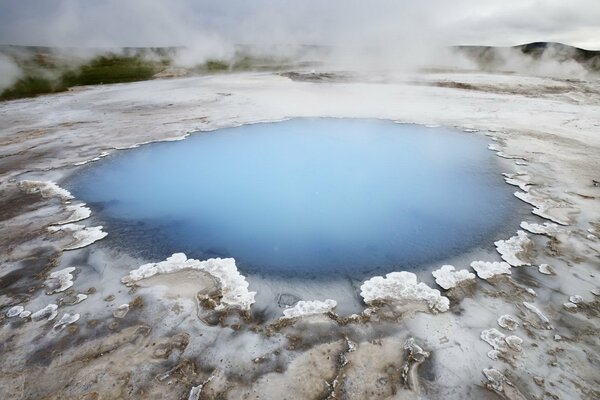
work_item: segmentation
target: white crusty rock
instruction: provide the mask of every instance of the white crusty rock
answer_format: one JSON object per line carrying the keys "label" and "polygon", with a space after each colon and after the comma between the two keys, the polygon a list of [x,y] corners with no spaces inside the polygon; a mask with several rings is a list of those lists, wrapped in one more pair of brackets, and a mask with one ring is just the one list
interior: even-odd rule
{"label": "white crusty rock", "polygon": [[515,331],[519,325],[519,324],[518,320],[514,317],[508,314],[507,314],[500,316],[497,320],[498,325],[503,328],[511,331]]}
{"label": "white crusty rock", "polygon": [[554,235],[560,233],[564,231],[564,229],[559,227],[560,226],[554,223],[546,222],[542,224],[530,223],[523,220],[520,225],[521,228],[531,233],[545,235],[549,236]]}
{"label": "white crusty rock", "polygon": [[440,269],[433,271],[432,274],[434,277],[437,284],[444,289],[448,290],[456,286],[465,281],[471,281],[475,279],[475,275],[467,270],[465,269],[457,271],[454,266],[450,265],[443,265]]}
{"label": "white crusty rock", "polygon": [[44,285],[47,289],[46,293],[51,294],[55,293],[62,292],[73,286],[73,277],[72,272],[77,269],[74,267],[70,267],[57,271],[51,273],[48,278],[44,283]]}
{"label": "white crusty rock", "polygon": [[23,180],[18,183],[19,188],[24,191],[28,193],[39,193],[43,198],[56,197],[60,198],[65,201],[74,198],[69,191],[60,187],[55,183],[51,181],[43,181]]}
{"label": "white crusty rock", "polygon": [[25,310],[21,312],[18,316],[23,319],[23,318],[27,318],[28,317],[32,314],[31,311]]}
{"label": "white crusty rock", "polygon": [[446,312],[449,308],[449,299],[441,295],[440,291],[431,288],[424,283],[418,283],[416,274],[405,271],[388,273],[385,278],[380,276],[374,277],[364,282],[361,286],[361,295],[366,303],[370,305],[374,302],[381,301],[404,302],[425,302],[431,312]]}
{"label": "white crusty rock", "polygon": [[281,318],[286,319],[312,315],[321,314],[327,313],[331,311],[337,306],[337,302],[331,299],[327,299],[324,301],[299,301],[292,307],[288,308],[283,311],[284,316]]}
{"label": "white crusty rock", "polygon": [[57,313],[58,306],[55,304],[50,304],[38,311],[31,314],[31,318],[34,320],[39,320],[47,317],[48,321],[52,320],[57,316],[58,312]]}
{"label": "white crusty rock", "polygon": [[546,326],[547,329],[553,329],[551,325],[550,326],[550,321],[534,304],[527,302],[523,302],[523,304],[526,308],[537,316],[539,320],[543,322]]}
{"label": "white crusty rock", "polygon": [[15,317],[19,315],[24,311],[24,307],[22,306],[17,305],[12,307],[6,312],[6,316],[9,318]]}
{"label": "white crusty rock", "polygon": [[222,293],[221,304],[217,305],[217,309],[223,309],[227,306],[234,307],[238,307],[244,310],[248,310],[255,301],[254,297],[256,293],[248,290],[249,285],[244,276],[239,273],[233,258],[215,258],[202,261],[194,259],[188,259],[184,253],[175,253],[164,261],[145,264],[132,271],[126,276],[122,278],[122,282],[129,285],[146,278],[161,274],[166,274],[184,270],[199,270],[207,273],[216,278],[220,285]]}
{"label": "white crusty rock", "polygon": [[211,381],[212,381],[215,375],[211,375],[209,378],[200,384],[191,388],[188,398],[188,400],[199,400],[202,390],[202,388],[206,385]]}
{"label": "white crusty rock", "polygon": [[124,318],[129,311],[129,304],[126,303],[119,306],[112,312],[114,317],[119,319]]}
{"label": "white crusty rock", "polygon": [[496,329],[492,328],[481,331],[480,338],[491,346],[493,349],[487,353],[488,357],[494,360],[497,360],[499,354],[506,351],[505,335]]}
{"label": "white crusty rock", "polygon": [[573,295],[569,297],[569,302],[563,303],[563,306],[567,309],[576,309],[578,305],[584,301],[582,296],[578,295]]}
{"label": "white crusty rock", "polygon": [[519,337],[515,335],[510,335],[505,338],[505,341],[509,348],[510,348],[515,351],[520,352],[522,351],[522,346],[523,340]]}
{"label": "white crusty rock", "polygon": [[514,195],[521,200],[535,207],[532,211],[532,213],[543,218],[554,222],[561,225],[568,225],[569,223],[563,220],[556,216],[550,214],[549,210],[561,208],[561,204],[552,199],[542,198],[535,196],[529,192],[515,192]]}
{"label": "white crusty rock", "polygon": [[192,387],[188,396],[188,400],[199,400],[201,392],[202,386],[203,385],[197,385],[199,386],[194,386]]}
{"label": "white crusty rock", "polygon": [[530,183],[529,181],[529,177],[527,174],[517,173],[512,174],[504,173],[503,174],[506,183],[515,186],[519,187],[523,192],[528,192]]}
{"label": "white crusty rock", "polygon": [[497,275],[505,274],[510,275],[511,273],[511,267],[508,263],[504,262],[493,262],[477,261],[473,261],[470,265],[476,272],[479,278],[487,280]]}
{"label": "white crusty rock", "polygon": [[547,264],[540,264],[538,267],[538,271],[543,274],[548,275],[553,275],[555,274],[552,268]]}
{"label": "white crusty rock", "polygon": [[507,382],[506,377],[500,372],[496,369],[492,368],[486,368],[482,370],[482,371],[488,382],[487,386],[491,389],[498,392],[503,392],[504,388],[503,384]]}
{"label": "white crusty rock", "polygon": [[574,304],[579,304],[583,302],[583,297],[579,295],[573,295],[569,297],[569,301]]}
{"label": "white crusty rock", "polygon": [[523,340],[519,337],[514,335],[506,336],[501,332],[494,328],[482,330],[480,337],[481,339],[490,345],[493,349],[487,353],[488,357],[494,360],[497,360],[499,355],[507,352],[509,348],[520,353],[522,350],[522,346]]}
{"label": "white crusty rock", "polygon": [[91,214],[91,210],[87,207],[85,203],[78,204],[72,205],[67,205],[66,208],[71,214],[68,218],[64,220],[57,223],[57,225],[62,225],[77,222],[89,218]]}
{"label": "white crusty rock", "polygon": [[501,255],[502,259],[514,267],[530,265],[530,263],[522,259],[527,251],[533,244],[526,233],[520,229],[516,235],[506,240],[499,240],[494,243],[499,254]]}
{"label": "white crusty rock", "polygon": [[73,314],[65,313],[58,322],[54,325],[54,329],[57,330],[61,330],[68,325],[75,323],[80,318],[80,314],[77,314],[79,313]]}
{"label": "white crusty rock", "polygon": [[85,227],[84,225],[72,224],[67,224],[48,227],[48,230],[53,233],[60,231],[67,231],[71,232],[75,241],[64,249],[67,250],[73,250],[85,247],[94,243],[97,241],[102,239],[107,236],[107,233],[102,231],[103,226],[89,227]]}
{"label": "white crusty rock", "polygon": [[85,294],[83,294],[79,293],[78,295],[77,293],[75,300],[72,304],[73,305],[78,304],[87,299],[89,297]]}
{"label": "white crusty rock", "polygon": [[504,344],[505,335],[496,329],[495,328],[492,328],[481,331],[480,338],[491,346],[496,349],[501,348]]}

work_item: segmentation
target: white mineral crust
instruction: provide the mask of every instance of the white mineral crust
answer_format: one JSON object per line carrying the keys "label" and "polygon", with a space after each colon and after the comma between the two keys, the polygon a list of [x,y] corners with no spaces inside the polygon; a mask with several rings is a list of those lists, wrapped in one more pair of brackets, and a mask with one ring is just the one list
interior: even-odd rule
{"label": "white mineral crust", "polygon": [[64,269],[57,271],[51,273],[47,279],[44,284],[48,290],[47,289],[47,293],[50,294],[62,292],[73,286],[73,277],[72,272],[77,269],[74,267],[69,267]]}
{"label": "white mineral crust", "polygon": [[401,302],[406,301],[422,302],[426,303],[430,311],[434,312],[446,312],[449,308],[449,299],[441,295],[440,291],[431,288],[424,283],[418,283],[416,274],[405,271],[388,273],[385,278],[380,276],[374,277],[364,282],[361,287],[361,295],[366,303],[370,304],[377,301],[397,301]]}
{"label": "white mineral crust", "polygon": [[502,259],[512,266],[516,267],[521,266],[530,265],[530,263],[522,259],[522,254],[526,251],[527,247],[533,244],[524,231],[518,230],[517,235],[505,240],[499,240],[494,243],[498,252],[501,255]]}
{"label": "white mineral crust", "polygon": [[497,275],[505,274],[510,275],[511,273],[511,267],[508,263],[504,262],[493,262],[477,261],[473,261],[470,265],[476,272],[479,278],[487,280]]}
{"label": "white mineral crust", "polygon": [[220,284],[222,293],[221,304],[217,306],[217,309],[222,309],[226,306],[238,307],[247,311],[255,301],[255,292],[247,290],[249,285],[244,276],[239,273],[233,258],[215,258],[202,261],[194,259],[188,259],[184,253],[175,253],[164,261],[145,264],[136,269],[131,271],[128,275],[122,278],[123,283],[128,284],[160,274],[166,274],[184,270],[197,270],[204,271],[214,277]]}
{"label": "white mineral crust", "polygon": [[282,318],[286,319],[291,318],[327,313],[333,310],[337,306],[337,302],[331,299],[327,299],[324,301],[299,301],[292,307],[288,308],[283,311],[284,316]]}
{"label": "white mineral crust", "polygon": [[465,281],[474,280],[475,276],[474,274],[465,269],[461,270],[456,270],[454,266],[450,265],[443,265],[440,269],[433,271],[432,274],[434,277],[437,284],[444,289],[448,290],[456,286]]}
{"label": "white mineral crust", "polygon": [[42,181],[24,180],[19,182],[19,187],[23,190],[28,193],[37,193],[41,194],[43,198],[56,197],[60,198],[63,200],[69,200],[73,198],[70,192],[58,186],[55,182],[49,181]]}
{"label": "white mineral crust", "polygon": [[49,321],[54,319],[57,315],[58,306],[55,304],[50,304],[38,311],[31,314],[31,318],[34,320],[39,320],[45,318]]}

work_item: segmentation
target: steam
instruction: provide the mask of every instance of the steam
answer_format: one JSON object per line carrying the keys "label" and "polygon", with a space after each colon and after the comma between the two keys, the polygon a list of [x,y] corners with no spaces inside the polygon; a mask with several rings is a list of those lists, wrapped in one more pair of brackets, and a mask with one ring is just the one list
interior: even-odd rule
{"label": "steam", "polygon": [[12,59],[5,55],[0,53],[0,92],[9,87],[13,85],[21,75],[21,69]]}
{"label": "steam", "polygon": [[454,55],[456,59],[471,63],[472,68],[493,71],[510,72],[537,76],[579,78],[585,78],[591,74],[600,72],[600,53],[595,56],[577,54],[581,51],[576,48],[555,43],[549,43],[544,46],[531,49],[524,52],[522,48],[504,47],[491,48],[483,47],[462,47],[455,50]]}
{"label": "steam", "polygon": [[583,79],[590,73],[584,66],[572,59],[562,59],[565,55],[558,52],[552,45],[544,51],[539,59],[535,59],[524,55],[516,49],[512,49],[502,52],[504,57],[503,61],[504,65],[504,69],[520,73],[541,76],[558,77],[556,78],[566,77]]}
{"label": "steam", "polygon": [[[456,66],[470,68],[477,66],[472,60],[447,50],[448,46],[464,43],[486,45],[512,45],[541,40],[561,41],[574,45],[600,46],[600,3],[596,0],[575,0],[567,5],[561,0],[546,0],[542,6],[537,0],[456,0],[451,2],[444,0],[375,0],[367,2],[355,0],[308,0],[289,2],[270,0],[233,0],[225,2],[202,0],[173,0],[168,2],[156,0],[107,0],[92,2],[69,0],[31,0],[27,2],[3,2],[0,6],[0,42],[7,44],[69,47],[78,51],[79,58],[89,59],[97,53],[88,49],[117,49],[123,47],[178,47],[173,60],[175,65],[189,68],[209,60],[231,60],[242,45],[255,54],[300,60],[318,59],[335,68],[378,70],[413,70],[423,66]],[[536,74],[582,75],[586,70],[575,62],[555,61],[551,54],[540,63],[515,52],[507,51],[504,56],[504,68]]]}

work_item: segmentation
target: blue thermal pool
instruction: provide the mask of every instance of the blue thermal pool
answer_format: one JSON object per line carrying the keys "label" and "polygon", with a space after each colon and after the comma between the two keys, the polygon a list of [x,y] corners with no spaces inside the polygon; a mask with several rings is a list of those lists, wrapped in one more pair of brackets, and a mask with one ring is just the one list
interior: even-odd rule
{"label": "blue thermal pool", "polygon": [[487,245],[505,227],[516,207],[512,188],[503,182],[494,154],[488,150],[486,137],[443,128],[430,128],[381,120],[315,118],[256,124],[195,134],[182,141],[157,143],[121,152],[83,168],[65,183],[75,196],[91,205],[95,216],[105,227],[113,244],[137,255],[158,261],[176,252],[184,252],[192,258],[234,257],[242,271],[287,274],[406,270],[454,256],[473,248]]}

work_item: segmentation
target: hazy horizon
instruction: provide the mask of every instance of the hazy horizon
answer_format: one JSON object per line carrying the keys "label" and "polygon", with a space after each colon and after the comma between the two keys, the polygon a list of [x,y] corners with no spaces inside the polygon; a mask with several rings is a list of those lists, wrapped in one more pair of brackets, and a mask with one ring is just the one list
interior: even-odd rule
{"label": "hazy horizon", "polygon": [[[423,0],[418,3],[408,0],[375,0],[368,3],[356,0],[305,1],[245,0],[218,1],[210,0],[175,0],[167,2],[156,0],[29,0],[0,2],[0,44],[50,47],[74,50],[81,64],[108,49],[174,47],[183,49],[172,55],[172,65],[189,69],[214,59],[231,63],[241,46],[251,46],[251,54],[282,60],[321,62],[333,69],[369,71],[413,71],[423,67],[480,68],[477,63],[465,56],[456,54],[448,47],[458,45],[509,47],[534,42],[558,42],[590,50],[600,49],[600,0],[573,0],[568,6],[558,0],[457,0],[450,2],[443,0]],[[585,76],[589,72],[585,67],[567,58],[553,59],[551,51],[541,64],[522,57],[521,52],[503,51],[501,67],[512,71],[557,76]],[[11,56],[0,55],[0,89],[8,87],[24,76],[24,72]],[[324,46],[311,49],[303,46]]]}
{"label": "hazy horizon", "polygon": [[538,41],[559,42],[587,49],[600,49],[600,2],[593,0],[575,0],[567,4],[557,0],[508,0],[500,2],[488,0],[457,0],[450,3],[442,0],[425,0],[416,4],[407,0],[377,0],[369,2],[334,0],[324,3],[313,0],[298,2],[263,0],[248,1],[236,0],[226,2],[182,0],[163,2],[156,0],[102,0],[93,2],[70,0],[31,0],[23,2],[3,2],[0,6],[0,43],[14,45],[97,48],[112,47],[196,47],[215,52],[226,51],[236,44],[259,46],[296,45],[328,45],[336,47],[358,48],[371,46],[407,49],[456,45],[480,45],[509,46]]}

